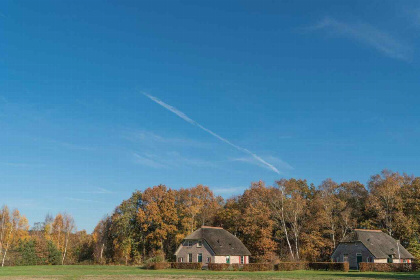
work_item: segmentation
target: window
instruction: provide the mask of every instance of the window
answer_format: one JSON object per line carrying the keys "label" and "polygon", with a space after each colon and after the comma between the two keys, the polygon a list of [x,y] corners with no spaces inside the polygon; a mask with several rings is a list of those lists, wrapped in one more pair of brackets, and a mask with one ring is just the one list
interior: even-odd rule
{"label": "window", "polygon": [[188,248],[189,247],[192,247],[193,243],[190,239],[187,243]]}
{"label": "window", "polygon": [[348,262],[348,254],[344,254],[343,257],[343,262]]}
{"label": "window", "polygon": [[211,257],[207,257],[207,263],[211,263]]}
{"label": "window", "polygon": [[240,263],[243,264],[244,264],[244,256],[241,256]]}
{"label": "window", "polygon": [[177,261],[182,263],[183,261],[183,257],[179,257],[178,259],[179,260]]}
{"label": "window", "polygon": [[226,256],[226,263],[229,264],[230,264],[230,256]]}
{"label": "window", "polygon": [[202,263],[202,253],[199,253],[197,256],[197,261],[198,263]]}
{"label": "window", "polygon": [[202,247],[202,241],[200,240],[199,242],[198,240],[197,247]]}
{"label": "window", "polygon": [[192,260],[192,253],[189,253],[188,256],[188,262],[190,262],[191,264]]}
{"label": "window", "polygon": [[393,262],[392,257],[392,255],[388,255],[387,262],[388,263],[392,263]]}

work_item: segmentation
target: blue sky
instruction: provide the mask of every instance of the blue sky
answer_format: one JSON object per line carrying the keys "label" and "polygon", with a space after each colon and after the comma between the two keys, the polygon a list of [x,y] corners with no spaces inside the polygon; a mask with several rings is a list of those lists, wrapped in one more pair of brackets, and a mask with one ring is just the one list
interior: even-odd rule
{"label": "blue sky", "polygon": [[357,179],[365,184],[370,176],[385,168],[416,175],[420,174],[419,56],[420,52],[420,1],[104,1],[1,1],[0,9],[0,203],[19,208],[32,223],[43,220],[46,213],[69,212],[74,216],[79,229],[91,231],[99,220],[133,192],[161,183],[175,189],[203,183],[225,197],[241,193],[253,181],[264,180],[268,185],[283,177],[305,178],[316,184],[329,177],[339,182]]}

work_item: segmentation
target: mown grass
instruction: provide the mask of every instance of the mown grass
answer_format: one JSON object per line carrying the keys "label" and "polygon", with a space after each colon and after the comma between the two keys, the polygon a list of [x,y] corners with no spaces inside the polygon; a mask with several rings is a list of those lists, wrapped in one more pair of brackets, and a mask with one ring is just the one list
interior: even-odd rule
{"label": "mown grass", "polygon": [[63,279],[67,280],[80,279],[146,279],[326,279],[324,280],[336,279],[420,279],[420,273],[361,273],[356,271],[352,271],[347,273],[340,272],[318,271],[302,271],[280,272],[276,271],[262,272],[227,272],[205,271],[183,270],[170,269],[164,270],[147,270],[136,267],[116,266],[101,266],[97,265],[93,266],[73,265],[75,266],[38,266],[6,267],[0,268],[0,279],[17,279],[21,280],[32,279]]}

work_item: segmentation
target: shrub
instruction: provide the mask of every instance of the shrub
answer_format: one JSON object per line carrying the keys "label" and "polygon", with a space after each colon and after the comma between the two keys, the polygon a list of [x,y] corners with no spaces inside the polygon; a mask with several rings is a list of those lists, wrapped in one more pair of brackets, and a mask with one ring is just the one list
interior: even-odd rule
{"label": "shrub", "polygon": [[229,266],[229,264],[223,263],[209,263],[208,265],[208,269],[214,271],[223,271],[227,270],[227,269]]}
{"label": "shrub", "polygon": [[148,263],[146,266],[147,270],[148,269],[158,270],[171,268],[171,263],[165,262],[158,262],[156,263]]}
{"label": "shrub", "polygon": [[237,271],[242,270],[242,265],[236,264],[217,263],[210,263],[208,264],[208,268],[209,270],[218,271]]}
{"label": "shrub", "polygon": [[36,252],[36,241],[34,240],[30,240],[26,241],[20,241],[17,250],[18,251],[20,256],[19,257],[16,261],[15,265],[35,265],[40,264],[41,261]]}
{"label": "shrub", "polygon": [[341,271],[348,272],[349,270],[349,263],[347,262],[314,262],[308,264],[309,269],[314,270],[322,270],[337,271]]}
{"label": "shrub", "polygon": [[307,262],[280,262],[274,266],[274,269],[277,271],[285,271],[302,270],[308,270],[309,268],[309,266]]}
{"label": "shrub", "polygon": [[274,269],[274,268],[273,264],[269,263],[250,263],[248,264],[244,264],[242,270],[245,271],[269,271]]}
{"label": "shrub", "polygon": [[145,260],[144,262],[146,265],[149,264],[156,263],[160,263],[165,261],[164,255],[159,254]]}
{"label": "shrub", "polygon": [[359,268],[361,272],[373,271],[376,272],[407,272],[416,271],[418,267],[416,263],[365,263],[361,262],[363,263],[359,263]]}
{"label": "shrub", "polygon": [[171,264],[171,268],[178,269],[190,269],[201,270],[203,264],[201,263],[186,263],[174,262],[172,263]]}
{"label": "shrub", "polygon": [[61,253],[57,248],[53,242],[49,240],[47,246],[48,244],[47,251],[47,255],[48,253],[47,260],[48,260],[47,264],[56,265],[62,264],[61,263]]}

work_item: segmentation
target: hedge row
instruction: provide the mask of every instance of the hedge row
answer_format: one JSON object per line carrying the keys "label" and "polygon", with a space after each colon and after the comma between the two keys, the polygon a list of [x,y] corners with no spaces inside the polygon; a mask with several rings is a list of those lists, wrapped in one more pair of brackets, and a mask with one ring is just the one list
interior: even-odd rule
{"label": "hedge row", "polygon": [[367,263],[361,262],[363,263],[359,263],[359,268],[361,272],[366,272],[370,271],[379,272],[408,272],[415,271],[418,269],[418,265],[415,263]]}
{"label": "hedge row", "polygon": [[277,271],[286,271],[303,270],[309,270],[309,263],[305,262],[282,262],[275,265],[274,268]]}
{"label": "hedge row", "polygon": [[217,263],[209,263],[208,265],[208,269],[214,271],[237,271],[242,270],[242,268],[239,264],[235,264]]}
{"label": "hedge row", "polygon": [[248,264],[244,264],[242,270],[245,271],[269,271],[274,270],[274,268],[273,264],[269,263],[250,263]]}
{"label": "hedge row", "polygon": [[159,270],[162,269],[167,269],[172,267],[172,263],[168,262],[158,262],[154,263],[148,263],[146,266],[147,269]]}
{"label": "hedge row", "polygon": [[203,263],[186,263],[174,262],[172,263],[171,264],[171,268],[178,269],[188,269],[201,270],[203,265]]}
{"label": "hedge row", "polygon": [[[300,262],[283,262],[275,265],[275,266],[269,263],[258,263],[242,264],[208,263],[208,270],[219,271],[270,271],[274,270],[281,271],[304,270],[319,270],[340,271],[349,272],[349,265],[347,262],[343,263],[325,262],[310,263]],[[363,271],[412,271],[415,264],[383,264],[361,263],[360,270]],[[149,269],[156,269],[154,270],[171,268],[178,269],[190,269],[201,270],[203,265],[202,263],[183,263],[175,262],[171,263],[165,262],[161,262],[157,263],[151,263],[146,266]],[[388,267],[381,268],[377,267],[374,268],[367,265],[396,265],[394,268]],[[397,268],[400,270],[391,270]]]}
{"label": "hedge row", "polygon": [[308,263],[308,265],[309,269],[314,270],[322,270],[335,271],[339,271],[348,272],[349,270],[349,263],[347,262],[311,262],[313,263]]}
{"label": "hedge row", "polygon": [[235,264],[215,263],[210,263],[208,264],[208,268],[209,270],[218,271],[270,271],[274,269],[273,265],[268,263],[261,263],[241,264]]}
{"label": "hedge row", "polygon": [[165,262],[157,262],[155,263],[150,263],[146,265],[147,270],[148,269],[152,269],[156,270],[172,268],[175,269],[190,269],[201,270],[202,268],[202,263],[191,263]]}

